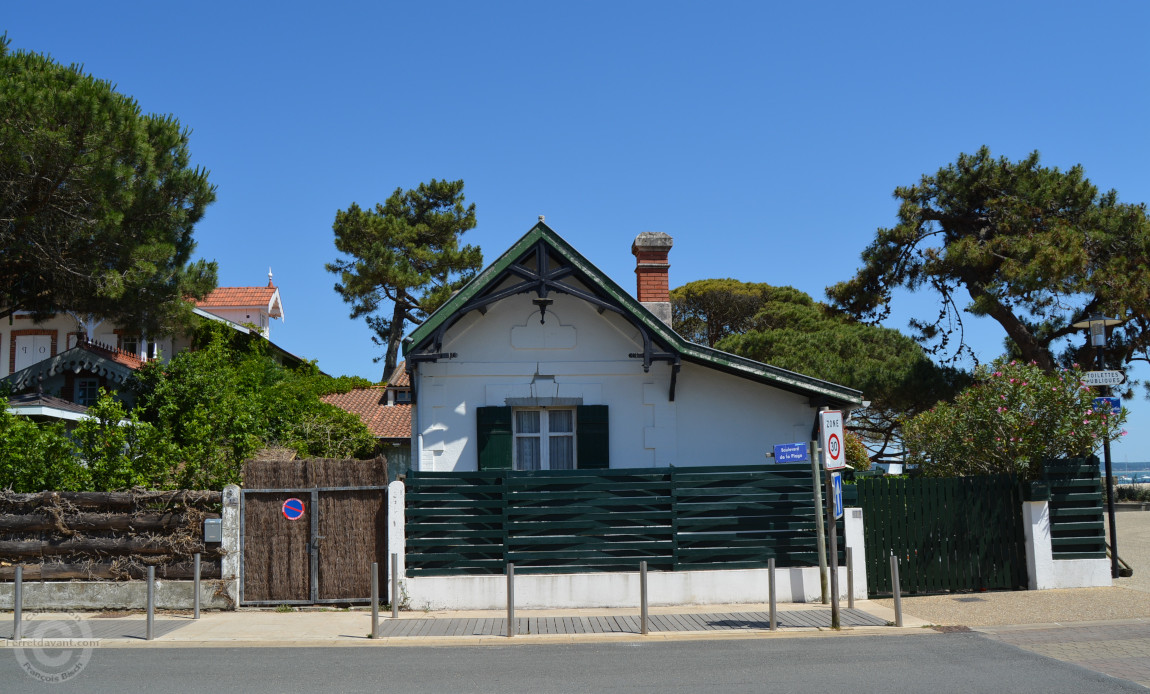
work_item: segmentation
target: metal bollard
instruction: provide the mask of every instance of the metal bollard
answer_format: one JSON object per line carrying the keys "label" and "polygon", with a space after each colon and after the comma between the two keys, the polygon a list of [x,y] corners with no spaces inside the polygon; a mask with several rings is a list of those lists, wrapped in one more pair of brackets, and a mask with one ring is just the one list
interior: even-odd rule
{"label": "metal bollard", "polygon": [[392,618],[397,620],[399,608],[399,582],[398,567],[399,565],[397,553],[392,553],[391,557],[392,561],[392,597],[391,601],[392,613]]}
{"label": "metal bollard", "polygon": [[903,624],[899,579],[898,558],[892,553],[890,558],[893,595],[895,614],[895,625],[902,628]]}
{"label": "metal bollard", "polygon": [[155,590],[154,586],[155,582],[155,567],[149,565],[147,575],[147,607],[146,630],[146,640],[153,640],[154,636],[154,614]]}
{"label": "metal bollard", "polygon": [[193,601],[194,619],[200,619],[200,593],[201,571],[201,553],[194,553],[194,579],[193,586],[194,596]]}
{"label": "metal bollard", "polygon": [[853,549],[848,546],[845,550],[846,554],[847,572],[848,602],[848,609],[855,609],[854,580]]}
{"label": "metal bollard", "polygon": [[514,563],[508,563],[507,568],[507,609],[508,613],[507,620],[507,637],[512,637],[516,635],[517,631],[515,621],[514,598]]}
{"label": "metal bollard", "polygon": [[776,596],[775,558],[769,558],[768,563],[769,591],[769,622],[771,631],[777,631]]}
{"label": "metal bollard", "polygon": [[640,562],[640,581],[641,603],[641,634],[648,635],[648,606],[647,573],[647,563],[645,560]]}
{"label": "metal bollard", "polygon": [[14,601],[14,621],[13,640],[18,641],[22,639],[22,589],[23,569],[23,565],[16,565],[15,570]]}
{"label": "metal bollard", "polygon": [[371,563],[371,605],[372,625],[370,637],[372,639],[378,638],[379,611],[379,590],[378,567],[378,562]]}

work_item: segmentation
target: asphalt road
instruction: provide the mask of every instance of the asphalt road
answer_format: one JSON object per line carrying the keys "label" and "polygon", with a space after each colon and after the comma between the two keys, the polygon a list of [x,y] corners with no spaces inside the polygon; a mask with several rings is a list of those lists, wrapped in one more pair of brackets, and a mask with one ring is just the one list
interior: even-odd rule
{"label": "asphalt road", "polygon": [[636,692],[663,694],[709,692],[845,692],[1020,693],[1145,692],[1140,686],[1022,650],[974,633],[926,633],[908,636],[750,639],[640,643],[633,642],[434,648],[211,648],[97,649],[84,669],[67,683],[40,684],[23,673],[14,654],[0,651],[0,688],[4,692],[215,692],[231,690],[255,694],[266,692],[389,692],[420,693],[466,692],[531,693]]}

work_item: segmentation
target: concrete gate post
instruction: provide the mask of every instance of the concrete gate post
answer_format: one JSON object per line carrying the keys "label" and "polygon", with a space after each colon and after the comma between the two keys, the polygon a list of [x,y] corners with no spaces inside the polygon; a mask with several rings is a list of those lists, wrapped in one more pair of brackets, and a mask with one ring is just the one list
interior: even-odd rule
{"label": "concrete gate post", "polygon": [[[240,513],[240,488],[236,485],[227,485],[223,491],[222,516],[222,549],[225,553],[221,560],[221,578],[225,583],[227,593],[234,607],[238,607],[240,595],[240,564],[241,560]],[[210,604],[212,590],[204,583],[206,595],[201,595],[201,603]]]}
{"label": "concrete gate post", "polygon": [[392,564],[391,555],[398,555],[398,573],[401,587],[405,582],[406,569],[405,564],[405,484],[401,481],[396,481],[388,484],[387,543],[387,560],[388,593],[390,596],[392,576]]}

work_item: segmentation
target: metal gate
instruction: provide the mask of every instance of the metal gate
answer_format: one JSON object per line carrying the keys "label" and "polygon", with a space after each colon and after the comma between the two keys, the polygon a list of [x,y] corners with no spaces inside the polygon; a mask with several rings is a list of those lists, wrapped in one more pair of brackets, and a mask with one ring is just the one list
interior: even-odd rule
{"label": "metal gate", "polygon": [[1021,487],[1015,477],[1006,475],[989,475],[973,477],[945,478],[915,478],[887,477],[860,479],[856,484],[859,506],[863,507],[868,590],[871,597],[892,595],[890,560],[892,555],[898,558],[900,590],[904,593],[934,593],[956,591],[1026,589],[1027,573],[1021,512]]}
{"label": "metal gate", "polygon": [[[380,583],[385,583],[387,488],[382,485],[342,487],[306,487],[242,490],[240,509],[241,540],[240,601],[242,605],[349,603],[370,601],[371,563],[378,563]],[[293,499],[302,503],[285,507],[285,503]],[[299,505],[303,511],[296,516]]]}

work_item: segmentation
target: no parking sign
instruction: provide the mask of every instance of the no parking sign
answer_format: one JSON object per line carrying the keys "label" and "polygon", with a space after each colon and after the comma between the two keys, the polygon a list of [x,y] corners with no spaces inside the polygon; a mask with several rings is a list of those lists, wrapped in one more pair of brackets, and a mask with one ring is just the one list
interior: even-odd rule
{"label": "no parking sign", "polygon": [[282,512],[285,518],[289,520],[296,520],[303,516],[305,509],[304,503],[299,498],[289,498],[282,504]]}

